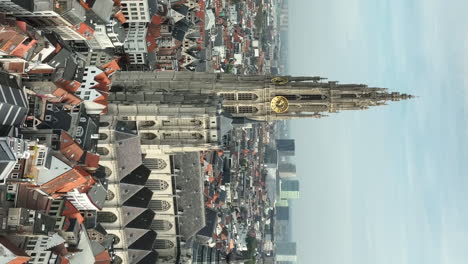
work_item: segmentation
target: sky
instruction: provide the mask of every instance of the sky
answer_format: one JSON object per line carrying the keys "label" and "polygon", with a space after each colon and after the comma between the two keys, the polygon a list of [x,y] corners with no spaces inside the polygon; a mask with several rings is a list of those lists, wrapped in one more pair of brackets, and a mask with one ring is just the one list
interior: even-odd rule
{"label": "sky", "polygon": [[449,264],[468,263],[468,180],[467,137],[468,67],[468,0],[290,0],[290,32],[289,71],[290,75],[322,76],[345,83],[361,83],[415,95],[419,98],[362,111],[334,114],[326,118],[291,122],[291,136],[296,139],[297,174],[301,182],[301,198],[294,202],[292,211],[293,237],[298,244],[299,263],[334,264],[350,263],[363,264],[397,263],[426,264],[436,263]]}

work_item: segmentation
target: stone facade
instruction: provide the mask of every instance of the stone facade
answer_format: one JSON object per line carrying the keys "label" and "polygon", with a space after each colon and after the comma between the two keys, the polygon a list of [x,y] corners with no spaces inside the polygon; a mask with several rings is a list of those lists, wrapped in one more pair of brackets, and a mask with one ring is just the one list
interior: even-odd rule
{"label": "stone facade", "polygon": [[[164,103],[154,96],[159,93],[170,94],[177,96],[184,96],[188,98],[199,96],[220,96],[223,100],[223,109],[236,118],[247,118],[252,120],[263,121],[285,120],[295,118],[318,118],[324,116],[324,113],[336,113],[343,110],[364,110],[372,106],[385,105],[387,101],[397,101],[410,98],[413,96],[388,91],[383,88],[372,88],[362,84],[339,84],[335,82],[325,82],[321,77],[261,76],[247,76],[212,73],[184,72],[118,72],[113,79],[113,89],[114,93],[110,100],[126,101],[128,103]],[[271,103],[272,99],[278,96],[286,97],[290,105],[286,112],[280,114],[272,110]]]}

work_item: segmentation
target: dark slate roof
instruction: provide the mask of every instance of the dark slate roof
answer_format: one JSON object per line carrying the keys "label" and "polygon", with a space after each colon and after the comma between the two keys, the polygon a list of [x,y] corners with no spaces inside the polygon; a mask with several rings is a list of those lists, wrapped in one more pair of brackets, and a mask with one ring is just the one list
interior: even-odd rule
{"label": "dark slate roof", "polygon": [[124,226],[128,228],[132,228],[149,229],[150,226],[154,218],[155,214],[151,209],[145,208],[139,208],[135,207],[123,206],[121,210],[122,210],[123,222]]}
{"label": "dark slate roof", "polygon": [[206,225],[197,233],[197,237],[203,241],[205,241],[209,240],[212,236],[216,228],[218,219],[217,212],[211,209],[207,208],[205,209],[206,213],[205,217],[206,221]]}
{"label": "dark slate roof", "polygon": [[152,17],[158,13],[158,1],[148,1],[148,8],[150,17]]}
{"label": "dark slate roof", "polygon": [[125,236],[127,245],[129,249],[146,250],[151,250],[156,239],[156,232],[152,230],[148,229],[125,228],[124,231]]}
{"label": "dark slate roof", "polygon": [[143,187],[123,203],[124,206],[131,206],[136,207],[147,208],[152,198],[153,194],[151,190],[146,187]]}
{"label": "dark slate roof", "polygon": [[[136,130],[137,130],[136,121],[117,121],[115,131],[121,132],[123,134],[127,134],[131,135],[126,137],[130,137],[132,135],[136,135],[138,134]],[[117,140],[119,140],[118,138]],[[123,135],[122,136],[123,138]]]}
{"label": "dark slate roof", "polygon": [[[84,225],[86,229],[95,229],[99,232],[103,233],[104,234],[106,233],[105,229],[98,223],[97,222],[97,211],[85,211],[86,218],[85,216],[83,224]],[[99,229],[100,228],[102,229]]]}
{"label": "dark slate roof", "polygon": [[151,170],[146,167],[147,166],[141,165],[139,167],[134,170],[120,181],[122,183],[126,183],[131,184],[140,185],[144,186],[146,183],[151,173]]}
{"label": "dark slate roof", "polygon": [[13,76],[3,72],[0,72],[0,125],[13,126],[18,126],[22,124],[25,119],[28,112],[28,102],[27,97],[25,91],[20,88],[16,80]]}
{"label": "dark slate roof", "polygon": [[117,163],[119,167],[119,180],[120,180],[136,169],[142,165],[142,155],[139,135],[134,134],[127,126],[121,127],[118,126],[114,134],[116,141],[116,148],[115,150],[117,159]]}
{"label": "dark slate roof", "polygon": [[94,205],[100,209],[103,207],[107,193],[107,190],[104,185],[100,184],[101,183],[97,183],[92,186],[92,188],[88,191],[87,195]]}
{"label": "dark slate roof", "polygon": [[51,0],[12,0],[14,3],[31,12],[44,11],[52,11],[53,9],[53,1]]}
{"label": "dark slate roof", "polygon": [[187,32],[191,25],[191,23],[185,18],[176,23],[174,26],[172,33],[172,35],[176,40],[183,41]]}
{"label": "dark slate roof", "polygon": [[203,189],[203,183],[202,172],[200,162],[200,154],[197,152],[190,153],[178,154],[173,157],[173,163],[176,168],[179,168],[179,174],[176,178],[176,187],[180,192],[177,201],[178,210],[183,210],[183,214],[179,218],[180,235],[186,240],[194,235],[205,226],[204,202]]}
{"label": "dark slate roof", "polygon": [[[120,200],[124,203],[126,202],[144,188],[144,186],[138,185],[129,184],[121,183],[120,186],[120,195],[121,199]],[[134,205],[127,205],[129,206],[133,206]],[[139,206],[134,206],[136,207],[141,207]]]}
{"label": "dark slate roof", "polygon": [[223,115],[220,115],[218,118],[217,122],[218,122],[220,134],[221,137],[228,134],[233,128],[233,126],[232,124],[233,120],[227,116]]}
{"label": "dark slate roof", "polygon": [[112,27],[114,33],[117,34],[117,39],[122,43],[124,42],[126,37],[126,33],[124,28],[121,23],[114,19],[115,22]]}
{"label": "dark slate roof", "polygon": [[33,189],[28,188],[26,185],[19,184],[18,186],[16,206],[17,207],[35,210],[44,211],[48,211],[50,207],[51,201],[51,200],[47,198],[47,196],[41,194]]}
{"label": "dark slate roof", "polygon": [[72,118],[68,111],[65,111],[62,104],[58,104],[48,103],[46,105],[45,115],[47,116],[50,115],[52,120],[48,121],[45,118],[43,121],[38,127],[40,129],[60,129],[68,131],[70,129],[71,123]]}
{"label": "dark slate roof", "polygon": [[103,21],[105,22],[105,24],[109,23],[113,13],[113,4],[114,4],[113,0],[98,0],[100,1],[95,1],[91,9],[95,14],[97,16]]}
{"label": "dark slate roof", "polygon": [[78,123],[73,125],[76,127],[80,126],[84,129],[82,135],[78,136],[74,135],[74,139],[79,139],[80,145],[83,149],[87,150],[91,150],[97,142],[97,140],[92,139],[92,135],[94,134],[98,134],[99,129],[98,120],[96,120],[85,112],[86,111],[84,107],[82,107],[78,115],[76,122]]}
{"label": "dark slate roof", "polygon": [[220,191],[219,195],[218,202],[223,202],[223,204],[226,200],[227,195],[226,191],[222,190],[223,191]]}
{"label": "dark slate roof", "polygon": [[189,11],[189,7],[185,5],[176,5],[172,7],[172,11],[173,10],[185,16],[187,15]]}
{"label": "dark slate roof", "polygon": [[106,248],[99,243],[95,241],[90,241],[91,248],[94,256],[95,256],[106,250]]}
{"label": "dark slate roof", "polygon": [[157,263],[158,255],[158,253],[154,251],[145,250],[141,250],[129,249],[126,251],[128,252],[129,260],[129,264],[150,264]]}
{"label": "dark slate roof", "polygon": [[61,1],[60,4],[59,9],[56,9],[56,11],[73,25],[76,25],[80,23],[85,21],[86,11],[86,9],[78,2],[80,1],[72,0],[68,0],[66,1]]}
{"label": "dark slate roof", "polygon": [[55,224],[56,222],[56,218],[47,215],[42,212],[36,211],[35,220],[34,218],[33,233],[36,234],[47,235],[52,232],[54,231]]}

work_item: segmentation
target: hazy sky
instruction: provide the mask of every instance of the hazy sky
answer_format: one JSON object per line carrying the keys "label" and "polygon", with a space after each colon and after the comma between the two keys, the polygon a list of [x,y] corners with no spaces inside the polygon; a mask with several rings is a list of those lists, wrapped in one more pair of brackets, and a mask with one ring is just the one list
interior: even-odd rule
{"label": "hazy sky", "polygon": [[290,0],[291,6],[290,29],[290,74],[295,75],[320,75],[345,83],[364,83],[397,91],[415,94],[421,98],[364,111],[341,113],[320,120],[292,121],[292,136],[296,138],[298,173],[301,180],[301,198],[294,205],[294,237],[298,243],[300,263],[326,264],[351,263],[361,264],[392,263],[425,264],[438,263],[449,264],[468,263],[468,194],[467,121],[466,117],[468,56],[468,0]]}

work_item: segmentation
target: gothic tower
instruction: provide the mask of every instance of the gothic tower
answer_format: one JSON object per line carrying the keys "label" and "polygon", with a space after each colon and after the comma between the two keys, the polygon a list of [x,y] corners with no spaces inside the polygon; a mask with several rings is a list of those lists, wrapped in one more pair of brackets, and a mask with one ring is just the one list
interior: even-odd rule
{"label": "gothic tower", "polygon": [[389,92],[384,88],[373,88],[363,84],[340,84],[336,82],[326,81],[321,77],[262,76],[248,76],[213,73],[179,72],[119,72],[113,75],[112,88],[113,94],[109,97],[110,103],[124,102],[128,104],[170,104],[171,100],[185,98],[184,103],[197,104],[205,104],[211,100],[217,95],[223,99],[222,105],[224,110],[234,117],[262,121],[285,120],[295,118],[321,118],[326,113],[334,113],[344,110],[360,110],[367,109],[372,106],[385,105],[387,101],[398,101],[411,98],[411,95]]}

